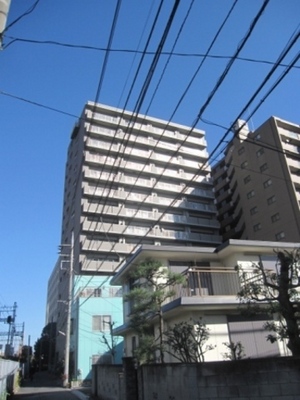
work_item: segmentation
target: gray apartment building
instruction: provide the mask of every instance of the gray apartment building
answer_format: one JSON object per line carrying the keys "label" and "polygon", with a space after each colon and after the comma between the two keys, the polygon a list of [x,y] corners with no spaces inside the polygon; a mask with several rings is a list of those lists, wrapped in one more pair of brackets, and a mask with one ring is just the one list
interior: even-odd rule
{"label": "gray apartment building", "polygon": [[238,122],[233,140],[228,144],[224,156],[212,169],[218,216],[221,228],[220,233],[225,241],[231,238],[236,239],[242,239],[299,242],[300,238],[300,126],[272,116],[255,131],[250,131],[247,124],[242,121]]}

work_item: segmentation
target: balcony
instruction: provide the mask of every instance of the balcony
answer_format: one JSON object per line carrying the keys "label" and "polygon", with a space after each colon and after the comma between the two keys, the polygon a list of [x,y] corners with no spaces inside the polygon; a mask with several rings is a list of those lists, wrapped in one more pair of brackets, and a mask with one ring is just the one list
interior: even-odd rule
{"label": "balcony", "polygon": [[[219,310],[222,306],[226,307],[229,304],[237,307],[239,303],[237,295],[240,289],[240,283],[238,273],[233,270],[225,270],[220,267],[219,269],[191,268],[183,275],[186,277],[186,285],[178,284],[173,287],[168,289],[173,289],[174,295],[166,299],[163,305],[163,312],[170,311],[182,305],[186,306],[197,307],[205,306],[205,310],[213,308]],[[128,302],[127,304],[128,308],[127,313],[129,317],[132,307],[132,303]]]}
{"label": "balcony", "polygon": [[168,299],[167,302],[172,301],[181,297],[199,297],[224,296],[236,296],[240,289],[240,283],[238,273],[235,271],[225,270],[221,268],[220,269],[190,268],[185,275],[187,284],[185,286],[181,284],[174,286],[174,291],[175,293],[173,297]]}

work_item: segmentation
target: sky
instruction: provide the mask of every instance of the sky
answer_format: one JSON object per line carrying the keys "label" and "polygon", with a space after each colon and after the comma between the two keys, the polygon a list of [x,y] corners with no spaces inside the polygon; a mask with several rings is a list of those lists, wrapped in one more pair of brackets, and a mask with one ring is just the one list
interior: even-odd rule
{"label": "sky", "polygon": [[[111,31],[118,0],[12,0],[0,55],[0,165],[1,169],[0,230],[1,263],[0,268],[0,311],[17,303],[17,324],[25,324],[24,344],[33,343],[40,337],[45,321],[47,282],[57,259],[61,232],[65,163],[71,131],[87,101],[97,101],[104,104],[133,111],[139,103],[139,111],[150,116],[190,126],[197,122],[196,127],[205,130],[209,153],[213,151],[238,116],[249,120],[250,129],[255,129],[273,115],[299,125],[300,87],[299,83],[300,65],[299,59],[276,87],[272,88],[299,52],[299,26],[300,0],[270,0],[255,24],[256,17],[263,4],[264,0],[180,0],[168,32],[166,28],[175,2],[171,0],[164,1],[154,29],[152,27],[160,0],[122,0],[112,36]],[[297,31],[298,39],[250,105],[245,109],[249,100],[263,82]],[[211,48],[211,43],[232,7],[231,13]],[[0,332],[7,332],[8,325],[0,322]],[[161,42],[162,54],[155,58]],[[141,93],[145,95],[140,103]]]}

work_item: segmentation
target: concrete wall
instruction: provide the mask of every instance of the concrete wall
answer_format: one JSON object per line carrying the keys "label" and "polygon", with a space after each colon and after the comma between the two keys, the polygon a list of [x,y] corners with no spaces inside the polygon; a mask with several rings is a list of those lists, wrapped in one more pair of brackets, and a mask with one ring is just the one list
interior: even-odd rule
{"label": "concrete wall", "polygon": [[123,365],[99,365],[93,365],[92,376],[92,392],[95,397],[102,400],[121,400],[125,399],[124,393],[123,376]]}
{"label": "concrete wall", "polygon": [[143,396],[138,400],[180,400],[185,399],[194,400],[233,400],[237,399],[244,400],[271,400],[275,399],[296,400],[300,398],[300,378],[299,359],[288,357],[286,358],[262,359],[253,359],[237,361],[211,362],[190,365],[182,364],[154,365],[143,366]]}
{"label": "concrete wall", "polygon": [[[145,365],[140,367],[137,372],[137,382],[132,381],[133,376],[132,371],[126,374],[128,358],[122,367],[97,365],[93,370],[93,393],[101,400],[200,400],[214,400],[218,399],[229,400],[300,400],[300,359],[292,357],[279,357],[281,358],[249,359],[237,361],[209,362],[198,364],[185,364]],[[138,389],[138,396],[128,392],[128,383],[125,376],[129,376],[130,384],[134,390]]]}

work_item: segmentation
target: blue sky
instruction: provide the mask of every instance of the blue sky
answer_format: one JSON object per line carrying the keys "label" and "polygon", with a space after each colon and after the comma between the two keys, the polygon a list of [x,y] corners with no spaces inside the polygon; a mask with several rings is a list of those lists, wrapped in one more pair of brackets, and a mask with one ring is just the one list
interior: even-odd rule
{"label": "blue sky", "polygon": [[[103,50],[75,48],[46,43],[47,41],[106,49],[116,3],[112,0],[40,0],[32,12],[17,22],[4,34],[4,49],[0,53],[0,121],[1,143],[0,147],[1,185],[0,217],[1,221],[0,241],[2,260],[0,267],[0,306],[10,306],[17,302],[17,324],[25,323],[25,343],[30,335],[32,345],[40,335],[45,323],[45,310],[47,282],[56,261],[61,229],[64,171],[70,133],[87,100],[96,100],[109,106],[124,108],[141,55],[131,50],[143,51],[158,6],[159,0],[123,0],[121,6],[104,79],[98,97],[97,90],[105,54]],[[271,0],[255,27],[239,56],[253,61],[237,59],[202,115],[203,119],[227,127],[231,125],[273,65],[262,61],[274,63],[295,31],[299,30],[300,1],[296,0]],[[203,58],[214,36],[234,2],[233,0],[195,0],[177,43],[161,83],[150,105],[150,101],[168,56],[161,55],[140,111],[151,116],[169,120],[189,82]],[[192,125],[232,55],[245,35],[262,4],[263,0],[239,0],[219,37],[175,114],[172,121],[183,124]],[[299,109],[300,100],[299,79],[300,61],[296,65],[266,100],[250,121],[250,128],[256,128],[272,115],[300,124]],[[181,0],[163,50],[169,53],[190,4],[190,0]],[[148,49],[151,53],[156,51],[173,4],[172,0],[166,0]],[[126,108],[133,111],[153,57],[150,53],[145,58]],[[210,152],[224,134],[224,129],[199,121],[196,128],[205,129]],[[8,24],[14,21],[34,4],[34,0],[12,0]],[[264,95],[284,70],[283,65],[276,72],[243,117],[247,118]],[[299,51],[299,39],[283,62],[288,65]],[[63,113],[34,105],[30,102],[57,109]],[[7,330],[7,325],[1,323],[1,332]],[[29,43],[30,39],[45,43]]]}

